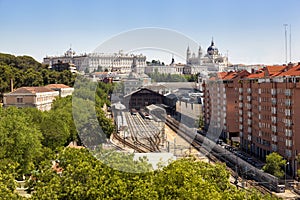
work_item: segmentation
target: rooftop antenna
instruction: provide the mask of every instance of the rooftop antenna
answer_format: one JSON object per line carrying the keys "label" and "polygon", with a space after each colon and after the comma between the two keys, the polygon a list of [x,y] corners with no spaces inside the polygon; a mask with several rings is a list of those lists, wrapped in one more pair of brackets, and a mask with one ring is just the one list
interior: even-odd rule
{"label": "rooftop antenna", "polygon": [[287,65],[287,28],[288,24],[283,24],[285,31],[285,62]]}
{"label": "rooftop antenna", "polygon": [[226,50],[226,55],[227,59],[226,62],[227,68],[229,64],[228,63],[229,57],[228,59],[229,55],[229,50]]}
{"label": "rooftop antenna", "polygon": [[290,50],[289,48],[290,52],[290,64],[291,62],[292,52],[291,47],[291,43],[292,45],[291,40],[291,36],[292,38],[291,33],[291,23],[290,25],[290,31],[289,40],[289,44]]}

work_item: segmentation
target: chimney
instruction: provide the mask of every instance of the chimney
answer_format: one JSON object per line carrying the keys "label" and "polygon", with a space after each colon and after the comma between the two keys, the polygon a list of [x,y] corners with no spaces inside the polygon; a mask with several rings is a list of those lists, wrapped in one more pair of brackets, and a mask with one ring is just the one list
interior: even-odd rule
{"label": "chimney", "polygon": [[14,88],[13,83],[13,79],[10,79],[11,92],[13,92],[13,86]]}
{"label": "chimney", "polygon": [[287,66],[287,70],[289,70],[295,65],[293,63],[289,62]]}

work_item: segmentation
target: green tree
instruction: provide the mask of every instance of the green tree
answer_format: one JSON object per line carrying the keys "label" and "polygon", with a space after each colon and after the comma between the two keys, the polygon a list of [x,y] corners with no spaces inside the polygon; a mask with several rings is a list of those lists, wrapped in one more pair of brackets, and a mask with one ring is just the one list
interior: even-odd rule
{"label": "green tree", "polygon": [[42,146],[40,140],[41,142],[42,135],[37,126],[30,122],[30,118],[20,109],[14,107],[10,107],[5,109],[0,108],[0,159],[9,159],[19,164],[20,174],[25,174],[30,172],[34,167],[33,163],[37,156],[39,156],[40,152]]}
{"label": "green tree", "polygon": [[284,175],[284,170],[283,170],[286,164],[286,160],[284,160],[282,156],[275,152],[272,153],[266,156],[266,163],[264,167],[263,168],[264,171],[273,175],[279,178],[282,178]]}
{"label": "green tree", "polygon": [[42,121],[40,125],[40,129],[43,135],[43,137],[42,144],[47,147],[48,147],[53,150],[59,147],[66,145],[68,140],[70,136],[69,125],[65,122],[63,118],[63,114],[55,112],[54,110],[50,110],[49,112],[45,113],[45,114]]}
{"label": "green tree", "polygon": [[20,196],[15,192],[17,185],[15,181],[16,175],[17,177],[16,168],[18,164],[8,159],[2,159],[0,163],[0,195],[1,199],[14,200],[25,199]]}
{"label": "green tree", "polygon": [[70,134],[70,136],[68,139],[68,143],[72,141],[77,141],[78,137],[78,135],[75,124],[74,123],[72,111],[73,107],[72,106],[72,97],[71,95],[63,98],[60,97],[55,100],[52,105],[52,111],[56,113],[62,121],[64,121],[68,126],[68,130]]}
{"label": "green tree", "polygon": [[201,115],[198,120],[195,121],[195,126],[201,130],[204,128],[204,123],[203,116]]}

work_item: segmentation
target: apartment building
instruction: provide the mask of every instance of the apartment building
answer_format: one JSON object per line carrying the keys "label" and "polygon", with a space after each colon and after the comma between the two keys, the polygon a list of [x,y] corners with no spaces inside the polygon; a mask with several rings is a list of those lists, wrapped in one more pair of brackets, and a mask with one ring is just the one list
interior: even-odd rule
{"label": "apartment building", "polygon": [[214,77],[212,77],[206,81],[204,81],[202,87],[204,95],[203,116],[204,118],[205,128],[208,132],[208,135],[215,137],[220,137],[224,139],[234,140],[239,138],[238,115],[238,88],[239,80],[249,75],[248,71],[244,70],[237,72],[220,72]]}
{"label": "apartment building", "polygon": [[300,104],[298,103],[300,96],[300,65],[293,66],[291,64],[287,66],[269,66],[257,72],[252,74],[240,81],[239,90],[239,124],[241,143],[241,147],[246,151],[264,160],[267,155],[272,152],[277,152],[285,158],[289,162],[288,169],[295,175],[297,170],[297,156],[300,151],[300,138],[297,134],[300,130],[300,124],[296,122],[300,115]]}
{"label": "apartment building", "polygon": [[296,176],[297,167],[297,156],[300,152],[300,136],[296,133],[300,133],[300,123],[296,123],[300,116],[300,77],[300,64],[290,64],[281,66],[267,66],[256,71],[250,74],[242,71],[238,72],[218,73],[218,76],[211,78],[203,84],[204,92],[204,119],[208,130],[208,134],[215,134],[214,128],[219,128],[215,131],[222,131],[221,136],[225,136],[225,133],[232,137],[236,131],[239,132],[240,146],[243,150],[261,159],[265,159],[268,154],[272,152],[277,152],[281,155],[288,161],[287,170]]}

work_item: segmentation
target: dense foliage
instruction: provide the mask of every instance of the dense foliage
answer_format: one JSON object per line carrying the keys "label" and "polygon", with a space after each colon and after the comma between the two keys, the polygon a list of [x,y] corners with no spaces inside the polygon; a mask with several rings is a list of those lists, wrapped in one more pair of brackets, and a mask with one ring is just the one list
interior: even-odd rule
{"label": "dense foliage", "polygon": [[16,170],[17,163],[7,159],[2,159],[0,163],[0,195],[1,199],[14,200],[23,199],[22,197],[18,195],[15,191],[16,186],[17,188],[17,183],[15,182]]}
{"label": "dense foliage", "polygon": [[0,99],[4,92],[5,93],[10,91],[10,81],[13,80],[14,88],[18,88],[24,86],[41,86],[49,84],[58,83],[66,84],[67,85],[72,86],[75,80],[75,76],[70,71],[56,72],[58,71],[49,70],[47,66],[40,63],[35,60],[31,57],[27,56],[12,56],[14,55],[0,53]]}
{"label": "dense foliage", "polygon": [[[268,196],[263,196],[254,191],[249,191],[239,190],[229,183],[229,174],[223,165],[213,165],[190,158],[182,159],[173,162],[167,166],[158,170],[145,173],[126,173],[109,167],[96,159],[86,149],[74,149],[68,148],[58,154],[59,166],[63,168],[62,174],[58,174],[54,172],[49,162],[41,168],[43,172],[38,175],[36,180],[31,182],[31,187],[34,187],[36,192],[33,195],[33,199],[114,199],[177,199],[236,199],[272,199]],[[122,156],[117,156],[113,159],[128,159],[123,168],[137,166],[147,168],[148,164],[143,161],[137,162],[132,160],[132,156],[127,154],[122,154]]]}
{"label": "dense foliage", "polygon": [[4,159],[8,159],[19,164],[19,169],[21,174],[27,173],[34,168],[33,164],[35,157],[37,157],[41,151],[42,146],[41,143],[42,138],[42,134],[37,125],[38,124],[31,123],[30,119],[23,110],[18,109],[14,107],[11,107],[7,109],[0,109],[0,160]]}
{"label": "dense foliage", "polygon": [[193,82],[197,81],[198,77],[198,74],[187,75],[171,74],[161,74],[156,71],[153,73],[148,74],[152,81],[157,82]]}

